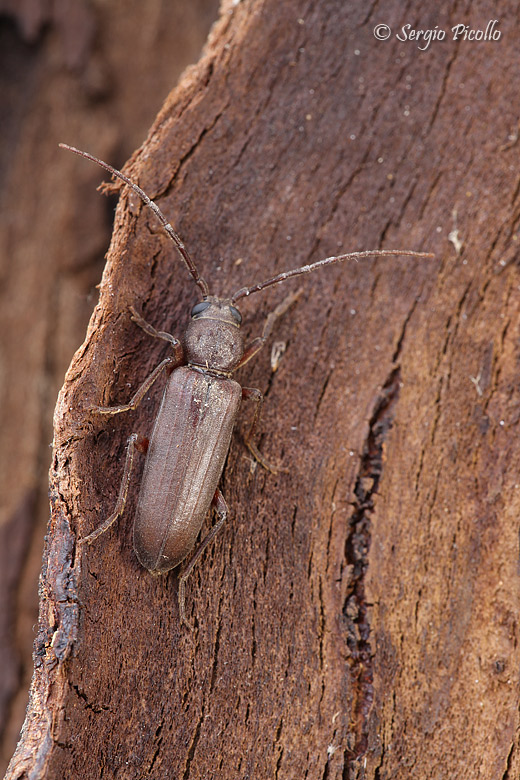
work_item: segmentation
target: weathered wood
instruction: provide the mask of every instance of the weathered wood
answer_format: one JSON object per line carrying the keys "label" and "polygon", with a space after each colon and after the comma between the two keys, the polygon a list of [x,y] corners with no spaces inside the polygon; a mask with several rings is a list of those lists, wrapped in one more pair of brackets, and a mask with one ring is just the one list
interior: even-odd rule
{"label": "weathered wood", "polygon": [[[138,565],[130,544],[137,479],[122,523],[76,557],[74,539],[94,529],[115,504],[127,435],[148,432],[161,388],[136,412],[103,424],[89,413],[90,404],[121,403],[167,352],[132,324],[127,306],[138,305],[152,324],[180,335],[197,293],[156,222],[132,194],[123,193],[96,311],[66,378],[56,411],[51,520],[44,570],[37,664],[26,730],[7,777],[45,778],[102,776],[196,778],[497,778],[518,776],[518,456],[513,444],[519,417],[518,369],[519,277],[517,254],[518,189],[515,100],[518,66],[513,15],[503,15],[499,42],[444,41],[421,53],[414,42],[376,41],[373,26],[384,21],[395,31],[407,21],[397,0],[367,17],[367,7],[331,0],[305,4],[269,0],[226,5],[202,59],[168,98],[144,145],[126,169],[169,215],[216,294],[258,281],[275,272],[342,251],[382,246],[434,250],[436,262],[382,259],[330,269],[305,280],[298,304],[278,325],[275,338],[288,344],[276,374],[271,372],[268,351],[243,369],[239,380],[266,393],[260,447],[267,457],[281,460],[288,471],[274,476],[254,466],[236,436],[221,485],[232,517],[188,582],[187,609],[195,628],[192,634],[178,623],[176,575],[154,579]],[[263,317],[285,293],[274,288],[243,305],[248,333],[258,335]],[[481,8],[466,23],[486,27]],[[449,30],[453,23],[449,10],[436,24]],[[88,164],[74,158],[71,171]]]}
{"label": "weathered wood", "polygon": [[32,652],[38,613],[38,577],[41,569],[43,540],[49,516],[48,483],[53,408],[69,362],[82,340],[95,303],[116,203],[97,196],[98,171],[74,167],[67,154],[57,148],[60,141],[76,141],[120,165],[142,140],[165,95],[188,62],[193,62],[199,55],[213,16],[217,14],[217,0],[180,0],[143,9],[143,2],[100,3],[78,0],[71,4],[41,3],[2,3],[0,30],[1,67],[0,72],[1,119],[0,156],[0,622],[0,777],[4,774],[17,742],[25,713],[33,667]]}

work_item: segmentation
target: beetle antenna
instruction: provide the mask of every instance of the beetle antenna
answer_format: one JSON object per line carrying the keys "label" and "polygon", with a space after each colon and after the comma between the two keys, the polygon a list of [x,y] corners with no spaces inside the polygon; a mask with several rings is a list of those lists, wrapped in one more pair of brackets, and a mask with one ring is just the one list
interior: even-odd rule
{"label": "beetle antenna", "polygon": [[133,182],[124,174],[110,165],[88,153],[66,144],[60,143],[59,146],[96,163],[114,176],[118,178],[128,185],[154,213],[162,224],[168,235],[174,243],[177,250],[193,279],[202,292],[203,298],[207,297],[209,293],[209,289],[205,280],[200,275],[186,248],[181,239],[167,220],[157,205],[140,187]]}
{"label": "beetle antenna", "polygon": [[240,299],[262,290],[268,287],[284,281],[292,277],[311,272],[324,266],[343,261],[347,259],[359,259],[374,256],[403,256],[424,257],[431,258],[435,256],[431,253],[428,253],[405,250],[367,250],[329,257],[311,264],[307,265],[281,273],[261,283],[248,287],[241,288],[232,296],[231,301],[234,303]]}

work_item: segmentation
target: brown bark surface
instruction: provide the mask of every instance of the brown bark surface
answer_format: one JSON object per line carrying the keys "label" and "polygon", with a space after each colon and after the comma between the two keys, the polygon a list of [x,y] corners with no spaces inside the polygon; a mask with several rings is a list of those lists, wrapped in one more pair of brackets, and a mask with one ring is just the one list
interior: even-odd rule
{"label": "brown bark surface", "polygon": [[[267,349],[237,375],[243,385],[259,387],[266,396],[259,440],[261,452],[287,469],[274,476],[252,463],[238,435],[232,443],[222,485],[232,516],[188,581],[187,608],[193,632],[179,624],[176,573],[155,579],[139,566],[132,549],[131,528],[140,474],[138,466],[123,520],[86,550],[74,544],[110,514],[117,495],[129,433],[148,434],[162,389],[155,386],[137,411],[102,422],[88,410],[93,403],[121,404],[169,351],[132,324],[127,308],[134,304],[154,326],[181,335],[198,295],[165,234],[135,196],[123,192],[97,306],[84,343],[74,357],[57,405],[51,488],[52,514],[44,561],[36,666],[27,721],[7,778],[338,778],[518,778],[518,512],[520,496],[515,432],[519,427],[518,348],[520,277],[518,265],[517,22],[514,4],[477,3],[429,14],[419,2],[405,12],[397,0],[371,8],[362,3],[253,1],[226,4],[201,61],[170,94],[145,143],[126,168],[174,223],[215,294],[224,294],[283,270],[347,250],[384,247],[435,251],[436,261],[386,258],[333,267],[244,301],[245,334],[259,335],[264,317],[291,289],[304,288],[297,304],[278,325],[274,339],[287,347],[275,373]],[[414,41],[375,40],[374,25],[447,29],[446,39],[421,52]],[[502,35],[497,41],[452,41],[450,30],[456,22],[483,29],[495,17]],[[67,178],[91,182],[102,177],[86,161],[69,158]],[[252,410],[243,408],[237,430],[244,431]],[[104,208],[93,190],[89,208]]]}
{"label": "brown bark surface", "polygon": [[3,2],[0,22],[0,364],[0,776],[12,757],[23,721],[33,669],[32,652],[38,613],[38,578],[41,568],[43,540],[49,516],[48,471],[51,459],[52,415],[67,366],[82,340],[94,306],[111,229],[115,199],[108,201],[95,194],[98,171],[74,166],[67,153],[57,149],[60,141],[77,143],[121,165],[144,138],[152,120],[184,66],[197,60],[218,6],[216,0],[188,0],[147,7],[145,14],[141,0],[108,3],[77,0],[68,4]]}

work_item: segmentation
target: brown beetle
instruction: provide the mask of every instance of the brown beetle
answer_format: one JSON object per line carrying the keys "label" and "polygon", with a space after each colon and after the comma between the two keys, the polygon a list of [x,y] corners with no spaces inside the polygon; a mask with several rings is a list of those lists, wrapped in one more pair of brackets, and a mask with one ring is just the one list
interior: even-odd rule
{"label": "brown beetle", "polygon": [[[229,510],[218,486],[230,445],[231,437],[242,397],[256,400],[256,411],[245,442],[256,459],[271,470],[252,440],[263,398],[259,389],[242,387],[230,376],[260,350],[268,338],[275,322],[293,303],[298,294],[289,296],[267,318],[261,335],[245,347],[240,329],[242,318],[236,304],[239,299],[291,278],[346,259],[356,259],[372,256],[406,255],[417,257],[434,257],[429,253],[395,250],[380,250],[356,252],[329,258],[279,274],[259,284],[240,289],[229,298],[213,297],[182,242],[157,206],[144,191],[118,170],[87,153],[64,144],[59,145],[93,161],[124,182],[152,209],[173,241],[183,261],[202,294],[202,300],[194,306],[184,340],[184,350],[179,341],[169,334],[157,331],[131,307],[132,319],[150,335],[171,342],[175,356],[165,359],[143,383],[128,404],[111,407],[92,407],[98,414],[111,415],[136,408],[158,376],[168,367],[171,371],[149,444],[134,433],[129,439],[125,467],[117,502],[113,512],[101,526],[79,542],[89,544],[108,529],[124,511],[136,448],[147,453],[134,525],[134,547],[138,560],[153,574],[165,573],[186,561],[179,579],[179,609],[181,620],[185,622],[185,583],[196,561],[224,523]],[[215,507],[219,519],[199,545],[195,547],[203,522],[211,506]]]}

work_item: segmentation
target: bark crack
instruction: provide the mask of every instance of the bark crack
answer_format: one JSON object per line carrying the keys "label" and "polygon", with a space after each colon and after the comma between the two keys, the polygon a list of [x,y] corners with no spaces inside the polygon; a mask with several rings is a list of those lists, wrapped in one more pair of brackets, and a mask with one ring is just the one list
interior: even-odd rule
{"label": "bark crack", "polygon": [[349,521],[349,532],[345,545],[345,559],[352,572],[350,586],[343,607],[343,614],[347,628],[347,643],[350,653],[349,664],[351,668],[353,685],[352,726],[352,744],[345,753],[345,768],[349,777],[354,764],[366,751],[368,742],[368,718],[373,700],[373,675],[372,660],[373,654],[370,639],[369,605],[366,597],[365,582],[371,538],[371,516],[383,469],[383,448],[387,434],[393,423],[395,408],[399,396],[401,376],[399,366],[394,366],[382,389],[370,421],[354,491],[355,499],[353,512]]}
{"label": "bark crack", "polygon": [[515,750],[516,741],[512,741],[506,760],[506,764],[504,772],[502,776],[501,780],[510,780],[511,776],[510,772],[511,772],[513,756],[514,756]]}
{"label": "bark crack", "polygon": [[189,776],[190,776],[191,766],[200,737],[201,730],[202,724],[204,717],[204,712],[202,712],[198,722],[195,729],[191,743],[188,753],[186,763],[185,770],[183,774],[183,780],[188,780]]}

